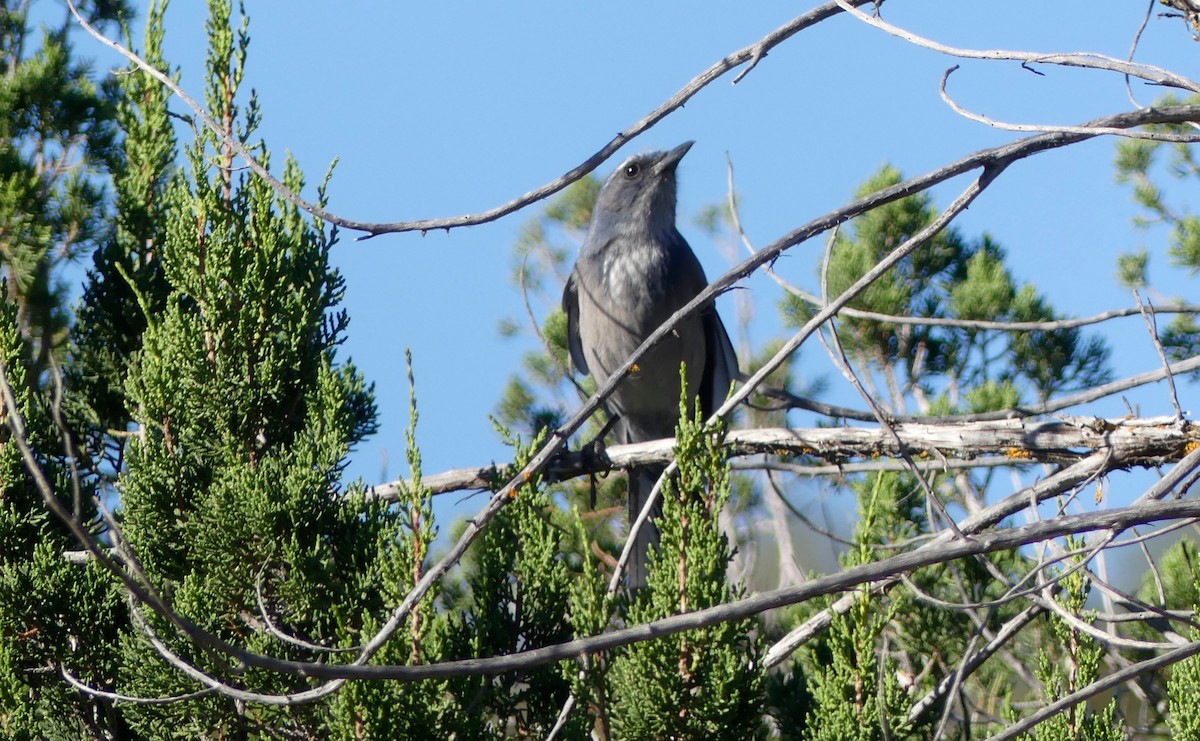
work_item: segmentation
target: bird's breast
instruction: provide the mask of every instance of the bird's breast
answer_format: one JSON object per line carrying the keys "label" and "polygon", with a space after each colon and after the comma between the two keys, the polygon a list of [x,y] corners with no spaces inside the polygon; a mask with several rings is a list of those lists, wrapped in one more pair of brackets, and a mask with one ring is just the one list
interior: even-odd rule
{"label": "bird's breast", "polygon": [[663,298],[668,275],[669,257],[663,250],[650,246],[622,245],[620,249],[608,249],[601,257],[600,276],[610,300],[628,307],[642,309],[652,314]]}

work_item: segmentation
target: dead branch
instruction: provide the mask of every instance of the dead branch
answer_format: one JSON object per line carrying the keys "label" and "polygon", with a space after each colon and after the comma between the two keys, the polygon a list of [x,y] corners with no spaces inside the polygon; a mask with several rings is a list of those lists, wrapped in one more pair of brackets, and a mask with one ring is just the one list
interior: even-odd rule
{"label": "dead branch", "polygon": [[[883,428],[857,427],[734,430],[727,434],[723,445],[731,457],[766,455],[813,458],[826,472],[837,472],[836,464],[899,457],[902,446],[924,463],[936,468],[939,458],[989,466],[1076,462],[1098,451],[1112,454],[1112,468],[1158,465],[1178,460],[1200,437],[1200,431],[1192,423],[1171,417],[1106,419],[1093,417],[1064,417],[1045,421],[1022,419],[953,423],[901,423],[894,426],[896,438]],[[560,455],[544,470],[553,480],[564,480],[587,474],[673,461],[674,437],[661,440],[608,447],[604,459],[574,451]],[[421,479],[431,494],[473,489],[485,489],[506,478],[503,467],[487,466],[471,469],[458,469]],[[394,482],[373,488],[372,496],[393,502],[406,482]],[[792,462],[792,466],[803,469],[804,464]]]}

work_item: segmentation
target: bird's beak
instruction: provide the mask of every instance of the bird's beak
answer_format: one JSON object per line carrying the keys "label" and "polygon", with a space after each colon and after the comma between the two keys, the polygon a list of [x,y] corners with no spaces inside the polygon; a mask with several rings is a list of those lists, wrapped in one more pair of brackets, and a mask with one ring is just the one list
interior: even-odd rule
{"label": "bird's beak", "polygon": [[695,141],[687,141],[671,150],[661,159],[656,163],[655,169],[658,174],[674,171],[680,161],[693,145]]}

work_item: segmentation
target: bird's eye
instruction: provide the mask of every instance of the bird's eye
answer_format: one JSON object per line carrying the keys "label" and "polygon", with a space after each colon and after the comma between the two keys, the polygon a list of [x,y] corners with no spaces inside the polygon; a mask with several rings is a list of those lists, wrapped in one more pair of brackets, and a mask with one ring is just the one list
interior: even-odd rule
{"label": "bird's eye", "polygon": [[635,162],[627,165],[624,170],[624,173],[626,177],[631,179],[635,177],[639,174],[640,170],[640,165]]}

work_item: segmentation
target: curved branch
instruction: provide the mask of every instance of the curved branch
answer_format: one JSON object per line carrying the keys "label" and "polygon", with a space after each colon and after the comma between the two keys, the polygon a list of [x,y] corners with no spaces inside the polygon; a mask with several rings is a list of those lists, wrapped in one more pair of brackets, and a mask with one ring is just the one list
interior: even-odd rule
{"label": "curved branch", "polygon": [[1023,64],[1046,64],[1111,71],[1142,79],[1155,85],[1173,87],[1200,93],[1200,83],[1157,66],[1140,64],[1097,53],[1048,53],[1002,50],[976,50],[949,46],[918,35],[889,23],[877,15],[871,16],[856,8],[862,3],[851,4],[845,0],[834,0],[840,8],[855,18],[882,31],[924,48],[953,57],[999,61],[1017,61]]}
{"label": "curved branch", "polygon": [[527,670],[534,667],[698,628],[747,617],[821,596],[885,580],[930,565],[1015,548],[1056,537],[1097,530],[1122,531],[1131,527],[1171,519],[1200,517],[1200,500],[1176,500],[1164,502],[1147,502],[1130,507],[1085,514],[1058,517],[1023,526],[979,533],[967,538],[919,548],[913,551],[818,578],[804,584],[761,593],[742,600],[568,642],[512,654],[481,659],[468,659],[421,666],[299,664],[305,675],[325,679],[393,679],[403,681],[485,675]]}
{"label": "curved branch", "polygon": [[[754,43],[730,54],[713,64],[647,115],[621,132],[583,162],[552,181],[504,204],[479,213],[438,219],[426,219],[386,223],[359,221],[341,217],[295,193],[267,170],[245,147],[220,127],[196,100],[187,94],[178,83],[123,45],[103,35],[80,14],[74,0],[67,0],[68,6],[78,22],[89,34],[151,76],[183,101],[220,140],[246,162],[248,167],[267,182],[286,201],[327,222],[344,228],[367,233],[364,239],[387,233],[449,229],[484,224],[498,219],[554,194],[591,172],[629,142],[651,128],[686,103],[708,85],[732,70],[749,62],[750,66],[733,81],[738,82],[773,48],[797,33],[843,11],[836,2],[828,2],[795,18]],[[848,0],[851,7],[875,0]]]}
{"label": "curved branch", "polygon": [[1026,133],[1038,132],[1089,133],[1108,135],[1140,140],[1177,143],[1194,143],[1200,140],[1200,132],[1189,134],[1180,134],[1169,132],[1130,130],[1107,127],[1064,126],[1037,124],[1017,124],[1004,122],[970,111],[955,101],[946,90],[950,76],[960,68],[956,65],[945,71],[939,89],[941,98],[953,111],[967,119],[1001,130]]}
{"label": "curved branch", "polygon": [[219,691],[214,688],[208,687],[189,693],[164,697],[143,697],[130,695],[98,689],[85,684],[64,667],[60,669],[61,675],[67,683],[82,693],[114,702],[141,705],[164,705],[187,701],[210,695]]}

